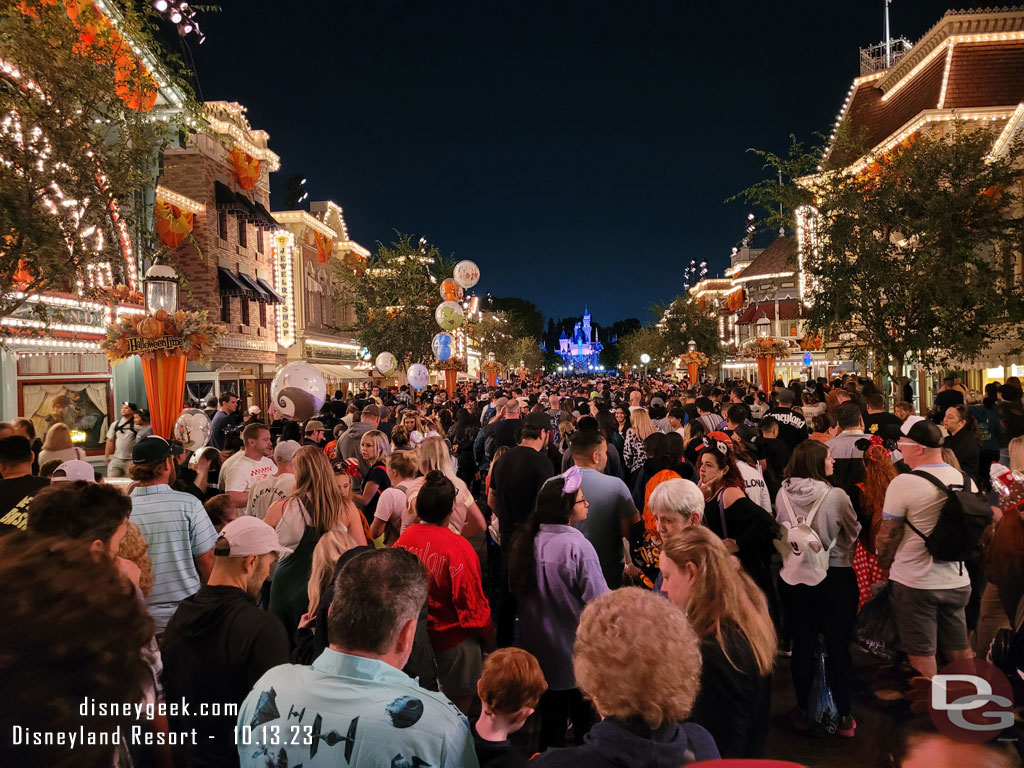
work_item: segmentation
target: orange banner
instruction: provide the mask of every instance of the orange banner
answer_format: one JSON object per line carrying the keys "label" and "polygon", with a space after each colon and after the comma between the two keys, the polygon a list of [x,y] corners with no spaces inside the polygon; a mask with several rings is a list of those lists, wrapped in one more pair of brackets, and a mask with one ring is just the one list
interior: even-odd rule
{"label": "orange banner", "polygon": [[142,357],[141,362],[153,430],[154,434],[169,440],[172,436],[173,425],[182,408],[184,395],[187,361],[187,357],[182,353],[170,355],[157,355],[149,359]]}
{"label": "orange banner", "polygon": [[761,388],[764,392],[770,392],[772,384],[774,380],[775,358],[770,356],[757,357],[756,359]]}
{"label": "orange banner", "polygon": [[327,263],[333,248],[333,241],[330,237],[326,236],[319,232],[314,230],[313,235],[317,250],[317,259],[318,263]]}
{"label": "orange banner", "polygon": [[445,375],[445,388],[449,396],[454,396],[457,380],[458,370],[449,370],[447,369],[444,371]]}
{"label": "orange banner", "polygon": [[486,374],[489,386],[495,386],[497,378],[497,370],[487,370]]}
{"label": "orange banner", "polygon": [[241,188],[248,191],[254,188],[260,176],[260,161],[246,153],[236,146],[232,150],[228,157],[232,163]]}
{"label": "orange banner", "polygon": [[698,377],[699,371],[699,367],[698,363],[694,362],[687,365],[688,374],[691,384],[696,383]]}

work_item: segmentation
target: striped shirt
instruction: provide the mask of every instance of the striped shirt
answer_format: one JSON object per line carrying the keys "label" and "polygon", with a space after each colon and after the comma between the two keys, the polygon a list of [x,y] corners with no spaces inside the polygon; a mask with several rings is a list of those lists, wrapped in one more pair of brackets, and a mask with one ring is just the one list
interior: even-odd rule
{"label": "striped shirt", "polygon": [[193,559],[213,549],[218,534],[201,503],[192,495],[171,490],[165,483],[137,488],[131,494],[132,506],[131,521],[138,526],[147,543],[154,576],[152,592],[146,601],[148,610],[157,625],[157,632],[163,631],[181,601],[197,592],[201,585],[200,576]]}

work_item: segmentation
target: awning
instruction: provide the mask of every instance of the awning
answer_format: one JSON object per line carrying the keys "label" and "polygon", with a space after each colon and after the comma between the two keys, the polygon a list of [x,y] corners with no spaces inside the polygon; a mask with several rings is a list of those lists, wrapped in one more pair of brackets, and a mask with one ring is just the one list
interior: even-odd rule
{"label": "awning", "polygon": [[254,205],[260,220],[255,224],[259,227],[268,230],[276,230],[280,226],[265,207],[257,201]]}
{"label": "awning", "polygon": [[236,194],[226,185],[218,181],[215,184],[215,198],[217,209],[225,209],[230,213],[248,215],[248,208]]}
{"label": "awning", "polygon": [[223,267],[218,267],[218,277],[219,289],[222,294],[230,296],[245,296],[253,300],[259,300],[258,295],[255,290],[242,280],[240,276]]}
{"label": "awning", "polygon": [[997,368],[1002,366],[1019,365],[1024,364],[1024,341],[1017,339],[1006,339],[991,343],[988,347],[981,351],[978,356],[972,361],[961,360],[948,362],[945,367],[951,370],[983,370],[989,368]]}
{"label": "awning", "polygon": [[279,304],[284,302],[284,298],[274,290],[272,286],[262,279],[257,277],[256,281],[271,298],[268,299],[267,303]]}
{"label": "awning", "polygon": [[365,381],[370,377],[366,374],[362,374],[355,371],[344,365],[312,363],[310,364],[321,373],[328,382]]}
{"label": "awning", "polygon": [[[762,302],[749,306],[735,322],[739,325],[749,325],[764,317],[771,321],[775,321],[775,302]],[[799,303],[793,301],[778,301],[780,315],[782,320],[796,320],[801,316]]]}
{"label": "awning", "polygon": [[276,303],[275,297],[266,292],[259,284],[256,278],[241,272],[236,276],[256,295],[256,300],[265,303]]}

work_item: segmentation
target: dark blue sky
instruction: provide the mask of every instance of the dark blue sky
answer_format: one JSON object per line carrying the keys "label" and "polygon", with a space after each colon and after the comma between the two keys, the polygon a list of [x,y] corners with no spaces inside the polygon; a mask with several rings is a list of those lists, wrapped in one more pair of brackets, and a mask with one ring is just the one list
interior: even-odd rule
{"label": "dark blue sky", "polygon": [[[795,0],[790,2],[658,0],[521,0],[514,2],[451,0],[315,0],[221,0],[222,14],[203,14],[206,44],[193,48],[203,97],[245,103],[253,126],[267,130],[283,167],[272,177],[273,209],[281,208],[286,180],[293,172],[306,175],[311,199],[333,199],[343,207],[350,235],[369,249],[396,230],[426,237],[446,252],[478,262],[483,275],[477,290],[531,299],[550,317],[578,314],[586,300],[596,321],[606,324],[630,315],[648,319],[646,308],[682,292],[683,270],[691,258],[708,260],[713,274],[727,266],[730,249],[742,235],[746,208],[722,201],[760,178],[759,164],[746,148],[786,149],[790,132],[806,139],[830,126],[858,69],[858,49],[882,38],[883,0]],[[948,0],[894,0],[891,10],[893,35],[917,40],[950,6]]]}

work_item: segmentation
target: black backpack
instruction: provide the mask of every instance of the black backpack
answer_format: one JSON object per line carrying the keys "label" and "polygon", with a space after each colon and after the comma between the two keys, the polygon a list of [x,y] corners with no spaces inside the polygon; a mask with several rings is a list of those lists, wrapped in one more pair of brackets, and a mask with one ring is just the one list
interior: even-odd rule
{"label": "black backpack", "polygon": [[966,474],[961,472],[964,482],[960,485],[947,486],[933,475],[922,471],[914,471],[909,474],[924,478],[942,490],[947,496],[945,504],[941,510],[938,521],[930,534],[926,536],[907,520],[907,526],[925,541],[925,547],[935,561],[948,562],[961,562],[974,559],[983,532],[992,521],[993,511],[982,496],[970,490],[972,481]]}

